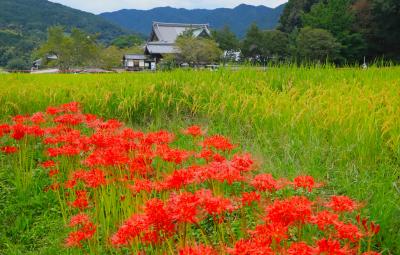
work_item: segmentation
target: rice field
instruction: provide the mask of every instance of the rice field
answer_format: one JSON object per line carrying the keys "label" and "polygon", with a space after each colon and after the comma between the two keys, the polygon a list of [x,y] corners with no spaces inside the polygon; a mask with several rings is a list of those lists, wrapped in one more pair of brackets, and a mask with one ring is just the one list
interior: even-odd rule
{"label": "rice field", "polygon": [[[366,234],[355,244],[345,238],[356,251],[342,254],[358,254],[370,250],[388,254],[400,254],[400,95],[400,67],[359,69],[309,68],[281,67],[266,70],[245,69],[237,71],[221,70],[215,72],[178,70],[172,72],[90,75],[50,75],[0,74],[0,123],[12,123],[12,116],[45,112],[49,106],[58,106],[71,102],[79,102],[82,114],[93,114],[105,120],[113,119],[123,122],[124,127],[143,132],[144,136],[166,130],[177,138],[167,145],[178,150],[202,152],[206,139],[218,135],[228,139],[232,147],[219,153],[230,162],[237,156],[251,155],[254,174],[225,183],[214,177],[204,182],[175,187],[175,191],[187,192],[193,195],[201,188],[212,191],[213,199],[228,197],[232,207],[227,206],[223,211],[223,225],[214,222],[212,213],[206,218],[174,219],[174,232],[160,245],[143,246],[140,235],[125,239],[117,235],[122,227],[145,213],[149,201],[165,204],[166,211],[179,200],[174,192],[152,187],[147,193],[140,190],[135,193],[128,189],[110,189],[108,184],[98,192],[90,190],[89,213],[83,218],[84,208],[70,206],[85,192],[71,194],[71,198],[66,198],[64,192],[52,190],[53,179],[49,176],[50,170],[42,165],[50,158],[47,145],[37,137],[17,142],[19,151],[14,154],[0,153],[0,254],[139,254],[144,251],[148,254],[215,254],[241,254],[234,244],[254,238],[247,232],[271,219],[257,216],[255,212],[271,211],[275,202],[284,201],[289,203],[290,198],[306,197],[313,204],[311,212],[319,212],[334,197],[348,197],[354,200],[354,209],[339,217],[344,222],[357,224],[357,213],[380,226],[380,231],[371,238]],[[325,232],[311,227],[303,227],[297,223],[280,242],[274,241],[275,254],[288,254],[293,242],[304,241],[315,249],[317,236],[323,238]],[[82,167],[80,158],[66,159],[56,156],[63,182],[71,181],[70,174]],[[118,209],[118,214],[108,217],[99,215],[96,206],[109,209],[112,200],[111,191],[116,192],[114,197],[123,198],[125,204]],[[155,161],[156,174],[148,179],[154,182],[161,182],[176,169],[168,163]],[[94,235],[86,241],[72,243],[71,234],[79,231],[80,226]],[[270,177],[279,184],[267,192],[255,184],[254,180]],[[204,138],[193,138],[181,132],[194,125],[199,126]],[[184,165],[176,164],[186,170],[193,164],[209,164],[208,160],[195,158],[193,154]],[[240,206],[233,200],[245,191],[250,204]],[[313,177],[313,184],[295,186],[296,178]],[[79,129],[82,134],[93,135],[87,123]],[[7,137],[3,135],[0,146],[13,145]],[[77,181],[82,186],[88,185],[83,174]],[[243,209],[248,211],[248,217],[242,217]],[[120,169],[101,166],[103,170]],[[96,225],[96,233],[89,223]],[[319,252],[310,254],[337,254]],[[54,123],[53,117],[44,115]],[[310,221],[302,218],[302,224]],[[106,171],[107,181],[111,178]]]}

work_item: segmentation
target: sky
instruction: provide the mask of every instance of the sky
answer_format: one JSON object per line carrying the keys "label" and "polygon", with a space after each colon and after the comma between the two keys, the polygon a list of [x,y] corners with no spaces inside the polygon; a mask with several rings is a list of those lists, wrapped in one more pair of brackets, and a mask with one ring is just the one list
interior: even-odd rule
{"label": "sky", "polygon": [[242,3],[252,5],[264,5],[270,7],[275,7],[288,1],[286,0],[49,0],[52,2],[60,3],[67,6],[96,14],[103,12],[113,11],[123,9],[140,9],[145,10],[157,7],[172,6],[170,7],[193,9],[199,8],[212,9],[222,7],[232,8]]}

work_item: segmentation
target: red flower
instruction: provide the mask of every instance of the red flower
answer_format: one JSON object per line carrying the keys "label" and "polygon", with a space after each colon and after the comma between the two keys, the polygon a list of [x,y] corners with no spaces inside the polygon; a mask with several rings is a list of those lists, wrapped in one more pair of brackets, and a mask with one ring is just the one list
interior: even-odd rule
{"label": "red flower", "polygon": [[260,174],[256,176],[255,176],[251,183],[251,185],[255,187],[258,190],[263,191],[267,191],[271,192],[276,190],[279,189],[279,186],[277,181],[273,178],[271,174]]}
{"label": "red flower", "polygon": [[362,234],[359,231],[358,227],[352,224],[346,224],[342,222],[336,222],[335,224],[335,228],[338,234],[338,237],[341,239],[347,239],[352,242],[357,242],[362,238]]}
{"label": "red flower", "polygon": [[187,128],[187,129],[182,131],[183,134],[190,135],[195,137],[203,135],[205,133],[200,129],[202,128],[196,125],[194,125]]}
{"label": "red flower", "polygon": [[74,216],[70,219],[69,226],[71,227],[79,225],[84,225],[90,222],[90,219],[88,215],[84,213],[81,213]]}
{"label": "red flower", "polygon": [[317,225],[320,230],[325,230],[327,226],[334,225],[334,224],[338,219],[338,215],[329,211],[320,211],[316,216],[312,216],[310,222],[311,222]]}
{"label": "red flower", "polygon": [[76,194],[76,198],[74,202],[71,203],[72,207],[77,208],[81,210],[82,210],[88,207],[88,203],[87,192],[83,190],[79,190],[75,192]]}
{"label": "red flower", "polygon": [[267,207],[266,211],[267,213],[267,219],[274,223],[278,223],[282,224],[286,226],[290,225],[295,222],[300,222],[305,223],[311,216],[312,209],[311,208],[312,202],[305,197],[294,196],[285,200],[275,200],[273,204]]}
{"label": "red flower", "polygon": [[232,150],[235,146],[229,141],[229,139],[220,135],[215,135],[205,139],[202,144],[203,147],[208,148],[212,147],[216,149],[224,151],[228,150],[228,151]]}
{"label": "red flower", "polygon": [[293,184],[295,189],[302,188],[306,189],[310,192],[311,192],[313,188],[321,187],[321,184],[317,183],[315,183],[314,178],[311,176],[299,176],[295,178]]}
{"label": "red flower", "polygon": [[18,148],[14,146],[3,146],[5,147],[1,147],[0,150],[2,152],[6,154],[12,154],[18,152]]}
{"label": "red flower", "polygon": [[212,247],[203,245],[197,245],[196,243],[196,245],[188,247],[183,248],[179,250],[179,255],[216,255],[218,254]]}
{"label": "red flower", "polygon": [[306,243],[302,242],[298,242],[296,243],[292,243],[290,247],[287,250],[287,254],[290,255],[313,255],[313,248],[307,245]]}
{"label": "red flower", "polygon": [[346,196],[332,196],[330,202],[326,204],[326,207],[328,207],[338,212],[349,212],[353,211],[358,207],[356,203],[353,200]]}
{"label": "red flower", "polygon": [[198,221],[197,217],[199,202],[199,198],[194,195],[194,194],[186,192],[178,195],[174,194],[171,195],[167,203],[167,209],[173,219],[179,223],[197,223]]}
{"label": "red flower", "polygon": [[315,249],[313,254],[323,255],[327,254],[338,255],[345,255],[356,254],[351,252],[352,251],[347,248],[343,247],[342,248],[340,243],[338,240],[334,240],[328,239],[323,238],[317,242],[317,248]]}
{"label": "red flower", "polygon": [[260,202],[261,196],[261,195],[255,192],[245,192],[241,194],[243,195],[242,196],[241,201],[243,206],[249,206],[254,202]]}

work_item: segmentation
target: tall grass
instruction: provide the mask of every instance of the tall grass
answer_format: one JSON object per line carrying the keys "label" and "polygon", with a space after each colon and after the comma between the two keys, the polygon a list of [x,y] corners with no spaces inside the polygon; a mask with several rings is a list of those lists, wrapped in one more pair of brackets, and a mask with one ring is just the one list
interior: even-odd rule
{"label": "tall grass", "polygon": [[[0,75],[0,120],[12,115],[40,111],[48,106],[74,101],[81,102],[87,111],[104,117],[124,120],[127,124],[149,130],[164,128],[177,131],[182,127],[192,123],[204,125],[211,131],[229,136],[257,156],[267,170],[278,176],[292,177],[301,174],[310,174],[329,183],[324,191],[328,193],[345,194],[366,202],[365,211],[381,225],[380,242],[385,254],[400,254],[400,248],[400,160],[400,67],[360,69],[311,68],[282,67],[265,70],[247,69],[237,71],[220,70],[216,72],[198,71],[179,71],[160,73],[146,73],[91,75],[30,75],[24,74]],[[17,254],[38,251],[49,244],[33,244],[50,229],[49,236],[57,236],[58,225],[46,228],[46,222],[38,221],[31,217],[25,224],[20,224],[22,220],[5,213],[1,228],[12,228],[12,231],[0,231],[8,241],[9,245],[0,245],[0,249]],[[6,172],[9,166],[3,165],[0,171],[0,181],[5,190],[0,192],[0,208],[6,212],[13,206],[18,208],[18,202],[27,203],[29,196],[36,196],[33,187],[38,184],[29,177],[27,183],[13,184]],[[38,231],[20,241],[16,236],[28,229]],[[45,213],[50,217],[62,216],[49,210],[41,210],[40,218]],[[55,241],[46,250],[49,254],[58,245]],[[55,197],[46,194],[46,201],[56,201]],[[30,175],[33,171],[30,166],[22,166]]]}

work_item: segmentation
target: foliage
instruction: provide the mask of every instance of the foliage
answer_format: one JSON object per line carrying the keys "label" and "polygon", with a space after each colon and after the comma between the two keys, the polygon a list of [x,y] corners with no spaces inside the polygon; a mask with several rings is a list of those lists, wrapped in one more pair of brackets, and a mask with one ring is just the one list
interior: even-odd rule
{"label": "foliage", "polygon": [[262,32],[254,22],[249,28],[244,39],[243,39],[241,48],[243,56],[254,60],[258,60],[262,54]]}
{"label": "foliage", "polygon": [[317,29],[306,27],[301,29],[299,34],[296,40],[296,47],[299,58],[305,61],[314,61],[323,62],[331,60],[335,60],[338,56],[341,46],[336,40],[330,32],[322,29]]}
{"label": "foliage", "polygon": [[99,60],[96,64],[96,66],[104,69],[121,68],[122,66],[122,57],[126,54],[143,54],[143,49],[140,47],[133,47],[121,49],[115,46],[108,46],[110,47],[105,47],[101,49],[100,53]]}
{"label": "foliage", "polygon": [[192,36],[188,35],[189,36],[181,36],[177,38],[176,43],[176,47],[179,51],[174,58],[177,63],[187,63],[193,65],[214,63],[220,60],[222,53],[215,41],[211,39],[198,37],[196,38]]}
{"label": "foliage", "polygon": [[331,33],[341,45],[340,55],[343,60],[357,60],[361,61],[361,59],[364,54],[365,44],[361,34],[354,31],[353,26],[355,19],[354,12],[350,9],[352,0],[332,0],[325,2],[321,2],[313,5],[310,11],[302,16],[302,24],[306,27],[325,29]]}
{"label": "foliage", "polygon": [[319,2],[321,0],[289,0],[284,9],[279,21],[278,29],[284,32],[289,33],[296,29],[302,28],[303,26],[301,17],[303,13],[305,13],[309,12],[311,8],[314,4]]}
{"label": "foliage", "polygon": [[135,46],[139,46],[143,44],[144,42],[143,38],[142,38],[137,35],[133,35],[133,34],[131,35],[125,35],[118,37],[111,42],[111,45],[115,46],[121,49],[122,48],[130,48]]}
{"label": "foliage", "polygon": [[65,35],[63,27],[51,27],[48,32],[48,39],[38,50],[37,54],[45,58],[49,54],[53,54],[57,56],[56,64],[62,70],[67,70],[73,67],[81,67],[90,65],[98,60],[99,54],[99,48],[96,42],[96,36],[86,34],[86,33],[78,29],[74,28],[70,35]]}
{"label": "foliage", "polygon": [[214,30],[212,31],[212,35],[213,39],[218,43],[219,48],[225,51],[238,50],[240,45],[239,46],[239,41],[235,34],[232,32],[228,26],[224,26],[221,30]]}
{"label": "foliage", "polygon": [[289,43],[289,39],[287,34],[282,32],[278,30],[268,30],[263,32],[262,39],[262,55],[269,58],[274,57],[283,58],[281,57],[286,57],[288,53]]}
{"label": "foliage", "polygon": [[18,58],[14,58],[9,61],[8,62],[6,68],[9,70],[14,70],[23,71],[30,70],[31,66],[29,62],[24,61],[23,59]]}

